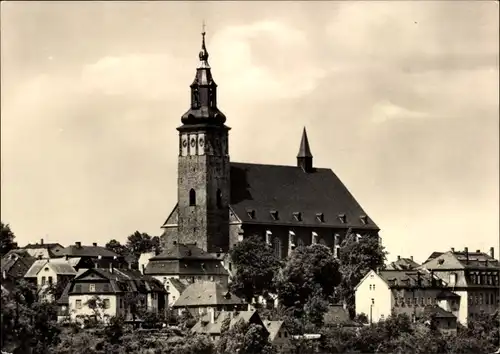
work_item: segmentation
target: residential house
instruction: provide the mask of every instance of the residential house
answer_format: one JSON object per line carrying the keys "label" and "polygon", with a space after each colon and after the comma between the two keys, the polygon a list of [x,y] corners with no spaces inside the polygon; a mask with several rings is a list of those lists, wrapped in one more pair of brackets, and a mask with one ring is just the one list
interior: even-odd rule
{"label": "residential house", "polygon": [[426,323],[437,328],[442,332],[450,334],[456,333],[457,329],[457,317],[452,313],[443,309],[443,308],[437,305],[427,305],[424,309],[424,316],[430,319]]}
{"label": "residential house", "polygon": [[289,332],[285,325],[284,321],[275,321],[263,320],[265,327],[269,333],[269,340],[272,344],[278,348],[283,351],[285,348],[289,348],[291,345],[291,339],[292,335]]}
{"label": "residential house", "polygon": [[175,302],[180,298],[180,296],[189,285],[189,282],[187,285],[185,281],[175,278],[169,278],[164,286],[169,294],[168,303],[169,307],[172,307]]}
{"label": "residential house", "polygon": [[166,288],[172,286],[170,279],[178,279],[189,284],[197,282],[209,281],[218,283],[227,288],[229,275],[222,263],[223,254],[211,254],[196,246],[196,244],[184,244],[174,243],[172,246],[160,254],[150,258],[146,265],[142,263],[145,274],[152,276],[164,283]]}
{"label": "residential house", "polygon": [[409,258],[403,258],[398,255],[396,261],[392,262],[389,263],[384,270],[412,270],[416,269],[421,266],[419,264],[413,260],[413,255]]}
{"label": "residential house", "polygon": [[[118,316],[119,315],[123,316],[128,320],[132,319],[134,315],[131,310],[130,300],[152,312],[159,312],[165,309],[167,293],[162,285],[159,281],[136,270],[114,268],[111,266],[108,268],[94,268],[86,270],[74,278],[67,291],[68,314],[72,321],[86,315],[93,316],[97,313],[89,305],[89,300],[96,298],[101,299],[103,307],[98,312],[104,321],[106,317]],[[61,299],[62,304],[65,299]]]}
{"label": "residential house", "polygon": [[25,249],[30,255],[36,259],[42,258],[43,259],[53,258],[61,256],[61,251],[65,248],[61,244],[57,243],[45,243],[43,239],[41,239],[40,243],[30,244],[26,245],[23,249]]}
{"label": "residential house", "polygon": [[345,306],[340,304],[332,304],[328,306],[328,309],[324,315],[323,322],[325,327],[361,327],[362,325],[354,321],[350,318],[349,312]]}
{"label": "residential house", "polygon": [[220,338],[222,331],[223,323],[229,320],[229,328],[233,328],[235,324],[241,321],[247,323],[259,325],[267,329],[256,310],[252,309],[253,310],[229,312],[221,312],[217,313],[213,312],[208,313],[202,316],[196,324],[192,327],[191,332],[195,333],[208,335],[212,340],[216,341]]}
{"label": "residential house", "polygon": [[86,261],[91,261],[95,267],[106,268],[112,266],[115,268],[128,268],[128,265],[123,256],[119,255],[112,251],[100,246],[96,242],[91,246],[82,245],[81,242],[75,242],[75,245],[71,245],[61,250],[60,255],[68,259],[75,258],[79,258]]}
{"label": "residential house", "polygon": [[[393,313],[405,313],[411,317],[415,318],[422,314],[425,306],[440,303],[447,300],[438,298],[445,286],[442,281],[425,270],[415,271],[382,271],[378,272],[370,270],[355,288],[355,306],[357,315],[363,313],[368,316],[369,322],[376,322],[387,317]],[[458,304],[454,304],[454,309],[458,310]]]}
{"label": "residential house", "polygon": [[231,293],[219,283],[207,281],[200,281],[189,285],[181,294],[179,298],[171,307],[179,314],[186,310],[190,312],[193,316],[202,315],[212,312],[229,311],[244,311],[248,310],[249,305],[243,300]]}
{"label": "residential house", "polygon": [[500,297],[499,291],[500,285],[499,280],[500,266],[499,262],[494,256],[494,248],[492,247],[489,254],[478,250],[475,252],[469,252],[467,247],[462,251],[456,251],[452,248],[449,252],[434,252],[424,264],[420,267],[432,272],[446,283],[449,289],[460,296],[460,307],[458,319],[462,324],[466,324],[468,317],[474,318],[475,315],[483,312],[492,314],[498,309]]}
{"label": "residential house", "polygon": [[1,268],[2,276],[1,287],[2,291],[10,292],[15,285],[17,280],[22,279],[36,259],[29,254],[27,250],[21,249],[14,249],[5,254],[1,259]]}
{"label": "residential house", "polygon": [[54,258],[50,259],[40,259],[35,261],[26,273],[24,277],[29,281],[37,285],[39,291],[53,290],[55,293],[46,294],[45,300],[46,299],[50,301],[57,299],[68,283],[74,278],[77,273],[76,271],[69,261],[63,258]]}

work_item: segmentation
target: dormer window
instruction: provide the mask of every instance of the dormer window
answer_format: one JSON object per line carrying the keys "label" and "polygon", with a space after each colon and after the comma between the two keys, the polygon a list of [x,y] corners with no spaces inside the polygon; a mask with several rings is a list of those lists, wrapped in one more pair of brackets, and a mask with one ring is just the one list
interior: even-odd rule
{"label": "dormer window", "polygon": [[346,215],[344,214],[339,214],[338,216],[341,223],[344,224],[347,222]]}
{"label": "dormer window", "polygon": [[270,213],[273,220],[277,220],[279,219],[278,216],[278,211],[274,210],[271,210]]}
{"label": "dormer window", "polygon": [[316,213],[316,218],[319,222],[323,223],[324,221],[324,214],[322,213]]}
{"label": "dormer window", "polygon": [[248,209],[247,211],[247,215],[248,215],[250,219],[255,219],[255,210],[253,209]]}
{"label": "dormer window", "polygon": [[294,212],[293,215],[296,221],[302,221],[302,219],[301,212]]}
{"label": "dormer window", "polygon": [[361,217],[360,215],[360,219],[363,225],[367,225],[368,223],[368,219],[366,215],[362,215]]}

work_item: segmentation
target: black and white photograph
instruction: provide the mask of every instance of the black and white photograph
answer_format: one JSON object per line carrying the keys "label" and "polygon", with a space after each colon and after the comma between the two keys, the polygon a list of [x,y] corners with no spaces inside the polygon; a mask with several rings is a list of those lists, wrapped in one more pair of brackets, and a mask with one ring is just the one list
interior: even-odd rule
{"label": "black and white photograph", "polygon": [[153,1],[6,1],[0,2],[1,310],[1,354],[328,354],[333,353],[500,354],[500,159],[499,0]]}

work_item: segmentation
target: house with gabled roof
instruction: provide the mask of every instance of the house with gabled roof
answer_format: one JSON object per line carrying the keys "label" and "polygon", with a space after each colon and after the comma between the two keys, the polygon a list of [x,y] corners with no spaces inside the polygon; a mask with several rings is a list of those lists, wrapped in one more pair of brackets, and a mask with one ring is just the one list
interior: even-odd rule
{"label": "house with gabled roof", "polygon": [[249,306],[244,300],[233,294],[219,283],[207,281],[200,281],[189,285],[180,295],[179,299],[171,307],[179,313],[179,314],[187,310],[194,316],[202,315],[210,312],[231,311],[244,311],[248,310]]}
{"label": "house with gabled roof", "polygon": [[[168,249],[176,242],[180,244],[195,244],[208,253],[226,253],[237,243],[246,237],[257,235],[272,246],[278,257],[285,258],[295,246],[319,243],[326,245],[337,252],[343,239],[351,233],[378,238],[379,229],[337,175],[330,168],[319,168],[313,164],[313,157],[305,127],[302,133],[296,164],[288,166],[237,162],[230,162],[229,147],[229,127],[225,125],[226,117],[218,107],[217,89],[208,60],[208,55],[203,34],[199,65],[196,70],[195,78],[191,86],[191,103],[188,109],[181,117],[182,126],[178,127],[179,144],[175,152],[178,157],[177,202],[161,226],[164,231],[161,240],[163,249]],[[231,271],[231,261],[227,259],[225,266]]]}
{"label": "house with gabled roof", "polygon": [[28,270],[24,276],[24,278],[36,285],[41,292],[46,292],[45,297],[46,300],[51,301],[56,300],[65,287],[75,276],[77,272],[70,262],[64,258],[54,258],[50,259],[37,259]]}
{"label": "house with gabled roof", "polygon": [[2,278],[1,285],[2,291],[10,292],[15,285],[16,281],[23,278],[26,273],[32,265],[36,260],[35,258],[31,256],[27,250],[21,249],[14,249],[11,250],[1,258],[1,270]]}
{"label": "house with gabled roof", "polygon": [[[89,300],[97,298],[102,302],[101,314],[103,318],[121,315],[128,319],[133,317],[130,309],[130,305],[127,299],[131,296],[135,297],[137,304],[152,312],[158,312],[162,311],[166,308],[167,294],[162,284],[154,278],[143,274],[137,270],[113,268],[112,266],[108,268],[95,268],[89,269],[76,276],[66,290],[67,296],[68,312],[71,319],[75,320],[87,315],[91,316],[94,315],[94,311],[89,304]],[[62,305],[65,299],[60,299]]]}
{"label": "house with gabled roof", "polygon": [[384,270],[412,270],[416,269],[421,266],[419,264],[413,260],[413,255],[409,258],[405,258],[398,255],[396,261],[391,262],[386,266]]}
{"label": "house with gabled roof", "polygon": [[259,325],[263,327],[267,332],[267,328],[255,308],[250,310],[229,312],[225,311],[219,312],[211,312],[201,316],[197,323],[190,329],[192,333],[204,334],[209,336],[212,340],[217,341],[222,334],[223,324],[229,321],[229,329],[234,327],[234,325],[240,321],[247,323]]}
{"label": "house with gabled roof", "polygon": [[[368,318],[370,322],[377,322],[386,318],[393,313],[403,313],[413,318],[417,318],[423,313],[423,309],[428,305],[441,304],[440,295],[447,285],[440,279],[425,270],[411,271],[378,271],[370,270],[355,288],[355,309],[357,314],[365,314]],[[458,312],[459,304],[453,304],[453,309]]]}
{"label": "house with gabled roof", "polygon": [[[186,286],[193,283],[208,281],[219,283],[223,287],[227,287],[229,280],[229,273],[224,267],[222,261],[223,254],[212,254],[207,252],[200,248],[195,244],[180,244],[175,242],[172,246],[161,253],[151,258],[143,268],[143,273],[151,276],[157,279],[163,283],[168,292],[172,291],[169,299],[173,304],[181,293],[182,284]],[[178,279],[177,283],[174,279]]]}
{"label": "house with gabled roof", "polygon": [[128,268],[128,264],[125,260],[124,257],[104,247],[98,246],[98,244],[94,243],[90,246],[82,245],[81,242],[75,242],[75,245],[70,245],[60,251],[60,256],[67,259],[78,258],[87,261],[91,261],[95,267],[101,267],[108,268],[111,264],[115,268]]}
{"label": "house with gabled roof", "polygon": [[36,259],[41,259],[39,258],[45,259],[59,257],[61,256],[61,251],[65,248],[61,244],[57,243],[45,243],[43,238],[42,240],[41,238],[40,243],[29,244],[23,247],[30,255]]}
{"label": "house with gabled roof", "polygon": [[454,293],[460,295],[460,309],[457,316],[460,323],[466,324],[469,317],[473,317],[482,312],[492,314],[497,310],[500,303],[500,295],[498,290],[500,287],[499,277],[500,273],[500,265],[499,260],[495,259],[494,248],[490,248],[489,254],[480,250],[476,250],[476,252],[469,252],[467,247],[462,251],[458,251],[453,248],[449,251],[445,252],[433,252],[426,262],[422,264],[421,268],[433,273],[447,284],[448,289]]}
{"label": "house with gabled roof", "polygon": [[269,333],[269,340],[273,345],[282,350],[287,347],[291,346],[291,342],[292,336],[288,330],[286,325],[284,321],[279,320],[275,321],[267,320],[263,320],[264,325]]}

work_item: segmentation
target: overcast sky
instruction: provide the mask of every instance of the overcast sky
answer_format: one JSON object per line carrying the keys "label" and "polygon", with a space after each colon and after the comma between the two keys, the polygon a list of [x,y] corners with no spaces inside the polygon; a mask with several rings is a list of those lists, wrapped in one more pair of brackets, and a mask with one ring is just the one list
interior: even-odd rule
{"label": "overcast sky", "polygon": [[206,19],[207,42],[213,74],[219,88],[219,106],[229,119],[231,161],[294,165],[302,130],[306,125],[316,167],[332,168],[382,230],[381,235],[392,260],[399,254],[422,260],[435,250],[446,251],[451,247],[487,250],[499,244],[499,36],[498,1],[302,2],[13,2],[1,3],[1,220],[10,224],[20,245],[44,238],[46,242],[102,244],[113,238],[123,241],[136,229],[156,236],[176,201],[178,131],[181,115],[189,108],[189,89],[197,65],[202,19]]}

